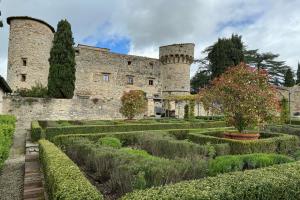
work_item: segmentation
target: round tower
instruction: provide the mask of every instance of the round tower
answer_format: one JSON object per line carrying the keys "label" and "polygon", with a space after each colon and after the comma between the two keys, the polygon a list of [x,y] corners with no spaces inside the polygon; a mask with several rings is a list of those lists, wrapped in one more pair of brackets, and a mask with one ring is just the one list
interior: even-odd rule
{"label": "round tower", "polygon": [[29,89],[39,83],[43,85],[43,86],[47,86],[48,75],[49,69],[49,64],[48,60],[50,56],[50,51],[52,46],[52,42],[55,30],[52,26],[45,22],[41,20],[25,16],[16,16],[7,18],[7,22],[10,26],[8,53],[7,81],[13,91],[20,89],[28,88]]}
{"label": "round tower", "polygon": [[183,44],[176,44],[159,47],[159,56],[161,64],[162,92],[162,96],[177,95],[185,95],[190,94],[190,65],[192,64],[194,57],[194,43],[187,43]]}

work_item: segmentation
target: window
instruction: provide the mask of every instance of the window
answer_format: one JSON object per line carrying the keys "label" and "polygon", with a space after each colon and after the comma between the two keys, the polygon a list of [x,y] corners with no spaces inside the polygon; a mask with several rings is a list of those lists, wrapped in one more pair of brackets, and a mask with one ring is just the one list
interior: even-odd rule
{"label": "window", "polygon": [[154,82],[151,78],[149,81],[149,85],[152,86],[153,86]]}
{"label": "window", "polygon": [[26,74],[21,74],[21,81],[24,82],[26,81]]}
{"label": "window", "polygon": [[130,61],[128,61],[128,65],[131,65],[132,62]]}
{"label": "window", "polygon": [[22,58],[22,60],[23,66],[27,66],[27,58]]}
{"label": "window", "polygon": [[133,85],[133,76],[128,76],[127,83],[127,84],[132,85]]}
{"label": "window", "polygon": [[104,73],[103,76],[103,81],[108,82],[109,80],[109,74],[108,73]]}

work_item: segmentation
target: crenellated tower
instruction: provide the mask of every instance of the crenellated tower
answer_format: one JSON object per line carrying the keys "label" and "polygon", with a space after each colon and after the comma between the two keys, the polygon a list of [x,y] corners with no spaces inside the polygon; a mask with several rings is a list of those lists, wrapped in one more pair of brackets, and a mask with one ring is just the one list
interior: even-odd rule
{"label": "crenellated tower", "polygon": [[176,44],[159,47],[159,57],[161,64],[161,69],[162,91],[162,96],[179,95],[185,95],[190,94],[190,67],[193,61],[194,57],[194,43],[186,43],[182,44]]}

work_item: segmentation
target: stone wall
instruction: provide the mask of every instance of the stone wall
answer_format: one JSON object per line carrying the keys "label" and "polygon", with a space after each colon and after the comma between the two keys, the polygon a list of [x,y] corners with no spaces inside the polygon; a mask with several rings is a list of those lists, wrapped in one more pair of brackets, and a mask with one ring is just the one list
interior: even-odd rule
{"label": "stone wall", "polygon": [[53,34],[54,29],[44,22],[32,18],[26,17],[12,17],[7,19],[10,26],[9,40],[8,57],[7,80],[9,85],[13,91],[20,88],[30,88],[40,82],[42,85],[47,86],[48,75],[49,69],[49,64],[48,59],[50,56],[50,50],[52,46]]}
{"label": "stone wall", "polygon": [[28,98],[13,96],[3,97],[3,113],[12,114],[16,116],[18,120],[24,121],[25,126],[29,129],[31,120],[82,120],[105,119],[118,119],[122,118],[121,114],[119,113],[120,103],[119,101],[110,100],[104,101],[96,98],[92,99],[56,99],[34,98]]}
{"label": "stone wall", "polygon": [[290,100],[291,110],[291,114],[293,117],[296,113],[300,113],[300,85],[296,85],[292,87],[277,87],[278,95],[279,98],[285,97],[288,101],[289,99],[289,92],[290,94]]}
{"label": "stone wall", "polygon": [[[84,45],[79,45],[76,49],[76,72],[75,95],[79,97],[82,96],[96,97],[106,99],[120,99],[124,91],[135,90],[142,90],[150,97],[160,93],[161,86],[159,60],[151,58],[113,53],[106,49],[86,46]],[[133,84],[127,84],[130,76],[133,80]],[[104,80],[104,75],[108,76],[108,80]],[[154,85],[148,84],[151,79]]]}

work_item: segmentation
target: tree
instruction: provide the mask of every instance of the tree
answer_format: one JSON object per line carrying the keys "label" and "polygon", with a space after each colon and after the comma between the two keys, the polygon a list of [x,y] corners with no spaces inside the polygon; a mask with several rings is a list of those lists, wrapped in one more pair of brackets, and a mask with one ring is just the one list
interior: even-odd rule
{"label": "tree", "polygon": [[240,36],[232,34],[231,38],[224,38],[220,39],[220,37],[217,42],[213,45],[208,48],[203,52],[208,54],[206,58],[209,62],[208,68],[210,69],[211,73],[211,79],[215,79],[214,78],[219,76],[229,67],[234,66],[239,64],[239,63],[244,61],[243,44]]}
{"label": "tree", "polygon": [[75,59],[75,52],[73,47],[74,41],[72,34],[71,27],[67,20],[61,20],[57,26],[57,30],[54,36],[53,44],[52,48],[50,52],[50,56],[49,60],[50,66],[48,80],[48,93],[50,97],[59,98],[72,98],[74,94],[75,84],[75,71],[76,73],[75,64],[76,66]]}
{"label": "tree", "polygon": [[280,103],[281,110],[280,115],[280,119],[281,123],[287,123],[289,120],[289,114],[290,116],[288,105],[288,100],[284,97],[283,97]]}
{"label": "tree", "polygon": [[[0,28],[4,27],[3,26],[3,23],[1,19],[0,20]],[[0,12],[0,17],[1,15],[1,10]],[[0,0],[0,2],[1,2],[1,1]]]}
{"label": "tree", "polygon": [[300,64],[298,61],[298,66],[297,73],[296,77],[297,75],[296,84],[300,84]]}
{"label": "tree", "polygon": [[[223,73],[228,67],[236,65],[243,61],[251,66],[255,67],[258,69],[263,69],[267,71],[269,75],[269,81],[274,84],[283,85],[284,75],[288,68],[284,61],[279,61],[275,60],[279,57],[279,54],[267,53],[259,53],[258,49],[252,50],[248,50],[241,40],[241,36],[234,35],[230,38],[226,38],[220,39],[213,45],[206,48],[203,52],[208,54],[205,58],[198,60],[194,61],[200,65],[198,71],[193,78],[191,82],[192,87],[192,91],[204,85],[208,85],[210,81],[209,81]],[[212,77],[210,79],[204,78],[203,74],[207,75]],[[203,77],[203,81],[199,79]]]}
{"label": "tree", "polygon": [[224,114],[228,122],[232,125],[237,128],[240,133],[244,131],[247,128],[254,127],[272,119],[279,107],[275,88],[270,85],[268,81],[268,73],[264,70],[258,70],[243,63],[242,63],[237,66],[229,68],[228,70],[219,77],[213,80],[212,86],[199,94],[202,102],[206,110],[209,109],[213,111],[215,110]]}
{"label": "tree", "polygon": [[192,77],[191,82],[191,93],[195,93],[194,94],[199,92],[199,88],[203,88],[209,84],[210,80],[210,75],[208,71],[206,70],[201,70],[203,71],[199,71]]}
{"label": "tree", "polygon": [[276,61],[275,59],[279,57],[279,54],[274,54],[270,52],[264,53],[260,53],[259,54],[258,49],[252,50],[246,50],[245,48],[244,52],[245,58],[245,63],[246,63],[257,68],[258,70],[263,69],[267,71],[270,76],[269,77],[269,81],[274,84],[276,83],[282,85],[284,76],[289,67],[287,65],[286,66],[284,61]]}
{"label": "tree", "polygon": [[132,90],[128,92],[124,92],[123,96],[121,98],[121,104],[120,113],[128,119],[133,119],[136,115],[141,114],[145,112],[147,108],[147,102],[146,97],[144,92],[140,90]]}
{"label": "tree", "polygon": [[290,67],[286,72],[284,78],[284,86],[287,87],[291,87],[295,85],[294,75]]}

